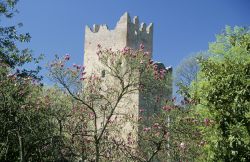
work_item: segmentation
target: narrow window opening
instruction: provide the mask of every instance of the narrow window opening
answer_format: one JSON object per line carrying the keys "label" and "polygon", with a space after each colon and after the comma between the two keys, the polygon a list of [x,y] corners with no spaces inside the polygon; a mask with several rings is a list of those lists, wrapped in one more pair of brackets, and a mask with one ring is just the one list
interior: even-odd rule
{"label": "narrow window opening", "polygon": [[101,75],[104,79],[105,76],[105,70],[102,70]]}

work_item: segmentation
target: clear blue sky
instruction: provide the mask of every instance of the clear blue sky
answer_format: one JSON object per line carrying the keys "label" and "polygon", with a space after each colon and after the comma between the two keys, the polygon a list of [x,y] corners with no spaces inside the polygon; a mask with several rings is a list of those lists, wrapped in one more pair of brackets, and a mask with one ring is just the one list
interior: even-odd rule
{"label": "clear blue sky", "polygon": [[106,24],[111,28],[113,28],[121,15],[127,10],[132,18],[134,16],[139,16],[139,20],[147,23],[154,22],[154,47],[153,56],[154,60],[160,61],[167,65],[171,65],[175,68],[181,60],[192,53],[208,49],[208,42],[215,41],[215,34],[221,32],[226,25],[235,26],[250,26],[250,0],[39,0],[20,0],[17,8],[20,12],[13,21],[18,22],[22,22],[24,25],[21,30],[31,33],[32,39],[28,46],[37,54],[44,53],[46,57],[44,62],[47,62],[53,58],[54,54],[63,55],[67,53],[71,54],[72,60],[71,62],[81,64],[83,60],[84,25],[102,24]]}

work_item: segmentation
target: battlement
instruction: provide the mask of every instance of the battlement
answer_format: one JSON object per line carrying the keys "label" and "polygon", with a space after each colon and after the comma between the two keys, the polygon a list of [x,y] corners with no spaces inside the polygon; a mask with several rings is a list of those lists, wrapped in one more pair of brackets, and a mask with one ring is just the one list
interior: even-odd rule
{"label": "battlement", "polygon": [[90,31],[88,32],[96,33],[105,31],[108,32],[108,31],[111,32],[115,30],[119,30],[119,27],[126,25],[129,30],[134,30],[129,32],[135,32],[135,36],[136,35],[138,34],[138,31],[142,33],[148,34],[152,34],[153,30],[153,24],[151,23],[147,26],[143,21],[139,26],[139,20],[138,16],[136,16],[132,19],[134,20],[132,22],[131,19],[128,13],[126,12],[120,19],[117,23],[115,28],[113,29],[109,29],[109,27],[105,24],[102,25],[94,24],[92,28],[91,28],[88,26],[86,26],[86,30]]}
{"label": "battlement", "polygon": [[151,22],[148,26],[144,23],[140,24],[139,19],[136,15],[132,20],[127,12],[121,16],[116,25],[114,29],[109,29],[106,24],[100,25],[94,24],[92,28],[86,25],[85,31],[84,54],[84,64],[88,66],[88,70],[93,71],[92,67],[98,63],[98,58],[96,54],[97,48],[98,45],[102,45],[103,49],[107,48],[108,49],[112,48],[114,50],[121,50],[125,47],[129,47],[135,49],[140,49],[140,44],[144,44],[144,50],[148,52],[152,57],[153,37],[153,25]]}

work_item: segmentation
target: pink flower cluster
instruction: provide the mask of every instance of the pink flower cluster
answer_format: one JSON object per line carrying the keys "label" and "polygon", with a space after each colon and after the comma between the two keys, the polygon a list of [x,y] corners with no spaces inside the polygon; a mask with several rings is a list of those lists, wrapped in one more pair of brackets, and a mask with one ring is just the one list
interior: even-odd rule
{"label": "pink flower cluster", "polygon": [[140,108],[139,111],[141,113],[145,111],[143,108]]}
{"label": "pink flower cluster", "polygon": [[131,48],[127,47],[124,47],[121,52],[123,53],[121,54],[125,54],[131,51]]}
{"label": "pink flower cluster", "polygon": [[59,60],[57,61],[59,62],[54,62],[49,65],[52,67],[58,67],[63,68],[65,63],[65,62],[70,60],[70,55],[68,54],[66,54],[63,59]]}
{"label": "pink flower cluster", "polygon": [[53,63],[49,66],[54,67],[59,67],[63,68],[64,66],[64,62],[62,61],[60,61],[58,62]]}
{"label": "pink flower cluster", "polygon": [[82,72],[81,75],[80,80],[82,81],[86,79],[85,75],[86,73],[87,72]]}
{"label": "pink flower cluster", "polygon": [[143,55],[145,56],[149,56],[151,54],[148,52],[144,52]]}
{"label": "pink flower cluster", "polygon": [[82,70],[80,69],[84,70],[85,68],[85,66],[84,66],[73,64],[73,67],[77,69],[78,70]]}
{"label": "pink flower cluster", "polygon": [[140,49],[143,50],[144,49],[144,45],[142,44],[140,44]]}
{"label": "pink flower cluster", "polygon": [[65,61],[68,61],[70,59],[70,55],[68,54],[66,54],[64,58]]}
{"label": "pink flower cluster", "polygon": [[159,123],[154,123],[153,126],[153,128],[160,129],[161,127]]}
{"label": "pink flower cluster", "polygon": [[209,126],[210,124],[210,119],[206,118],[205,117],[204,122],[205,126]]}
{"label": "pink flower cluster", "polygon": [[172,106],[166,105],[161,108],[165,111],[170,111],[174,108],[170,107]]}
{"label": "pink flower cluster", "polygon": [[166,70],[164,69],[160,69],[159,71],[157,64],[154,64],[153,68],[154,70],[154,76],[156,80],[160,80],[164,79],[166,72]]}
{"label": "pink flower cluster", "polygon": [[148,132],[152,129],[150,127],[146,127],[142,130],[145,132]]}
{"label": "pink flower cluster", "polygon": [[155,62],[151,59],[149,59],[149,64],[153,64]]}

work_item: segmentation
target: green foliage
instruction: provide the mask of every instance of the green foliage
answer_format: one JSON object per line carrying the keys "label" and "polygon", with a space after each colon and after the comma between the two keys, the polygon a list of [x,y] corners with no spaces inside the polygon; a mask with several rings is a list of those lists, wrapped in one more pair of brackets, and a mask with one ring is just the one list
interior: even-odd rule
{"label": "green foliage", "polygon": [[[18,48],[18,44],[22,43],[26,43],[30,41],[31,37],[28,32],[23,34],[18,32],[18,28],[22,26],[21,22],[20,24],[19,24],[15,26],[6,26],[0,25],[0,66],[6,66],[11,69],[14,69],[18,67],[20,68],[23,65],[32,62],[36,62],[40,60],[40,58],[34,58],[31,53],[31,52],[32,51],[27,48],[23,49]],[[15,10],[15,6],[18,1],[19,0],[4,0],[0,2],[0,21],[3,21],[7,19],[12,18],[17,11]],[[18,69],[19,75],[24,77],[28,76],[32,76],[33,78],[40,79],[37,75],[41,67],[37,67],[37,69],[27,70],[29,69],[24,69],[20,70]]]}
{"label": "green foliage", "polygon": [[[208,142],[209,151],[211,152],[209,159],[220,161],[249,161],[250,157],[250,120],[249,116],[250,112],[250,84],[249,80],[250,76],[250,32],[249,28],[234,27],[234,28],[226,27],[225,31],[221,34],[217,36],[216,42],[210,44],[209,51],[213,54],[208,60],[200,60],[201,69],[199,73],[199,77],[197,82],[192,85],[195,87],[192,92],[194,97],[199,103],[198,107],[202,107],[197,111],[205,115],[211,120],[215,122],[214,128],[204,128],[205,133],[204,135]],[[203,109],[207,109],[209,111],[204,111]]]}
{"label": "green foliage", "polygon": [[[53,137],[54,131],[54,127],[49,117],[50,112],[44,111],[45,105],[41,100],[42,93],[40,85],[38,81],[37,73],[39,69],[33,70],[28,70],[26,69],[20,70],[24,64],[28,63],[35,60],[28,49],[20,50],[17,44],[24,42],[29,42],[30,38],[29,34],[18,34],[16,25],[7,27],[1,25],[0,28],[0,120],[0,161],[39,161],[48,154],[51,153],[43,148],[47,146],[48,141]],[[8,18],[12,18],[15,12],[15,6],[18,0],[4,0],[0,2],[0,11],[1,21],[2,21]]]}
{"label": "green foliage", "polygon": [[[153,159],[157,159],[160,161],[194,161],[198,158],[203,154],[203,148],[205,143],[203,140],[202,134],[199,128],[204,125],[203,119],[197,114],[194,114],[191,108],[192,104],[188,103],[184,105],[180,106],[176,106],[170,101],[161,108],[160,112],[149,117],[146,116],[142,117],[142,121],[146,121],[151,124],[146,125],[142,122],[140,126],[143,127],[139,136],[140,137],[139,144],[141,149],[138,154],[145,159],[151,159],[152,155],[156,156]],[[153,161],[152,159],[148,161]]]}

